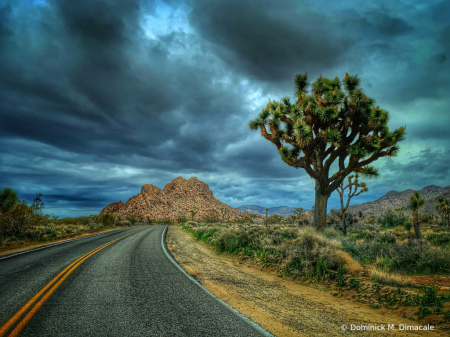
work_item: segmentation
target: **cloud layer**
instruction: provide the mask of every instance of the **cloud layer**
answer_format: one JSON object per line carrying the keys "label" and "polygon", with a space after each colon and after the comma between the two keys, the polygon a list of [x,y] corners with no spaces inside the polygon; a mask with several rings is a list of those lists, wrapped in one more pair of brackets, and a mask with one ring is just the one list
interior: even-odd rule
{"label": "cloud layer", "polygon": [[[408,134],[398,158],[378,161],[382,177],[369,183],[370,192],[361,195],[356,202],[372,200],[391,190],[418,189],[429,184],[448,186],[450,137],[446,125],[450,125],[449,98],[450,27],[444,14],[450,10],[450,3],[442,1],[423,3],[378,2],[374,4],[347,1],[325,6],[321,2],[264,0],[255,4],[238,0],[134,1],[75,1],[0,1],[0,186],[16,189],[23,200],[31,201],[35,193],[43,193],[47,211],[63,216],[96,213],[110,202],[127,199],[138,192],[142,184],[151,183],[161,187],[177,176],[196,176],[209,184],[217,198],[235,207],[245,204],[300,206],[310,208],[313,204],[313,183],[304,171],[289,167],[280,160],[274,146],[259,135],[248,130],[247,124],[269,100],[293,95],[295,74],[308,72],[310,79],[358,74],[367,93],[392,113],[391,127],[406,125]],[[333,194],[329,206],[338,205]]]}

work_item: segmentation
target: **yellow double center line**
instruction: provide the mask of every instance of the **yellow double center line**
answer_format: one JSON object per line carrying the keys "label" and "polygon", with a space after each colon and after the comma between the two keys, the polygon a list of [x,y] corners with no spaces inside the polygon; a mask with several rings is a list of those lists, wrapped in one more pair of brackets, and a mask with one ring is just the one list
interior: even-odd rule
{"label": "yellow double center line", "polygon": [[[143,229],[138,230],[113,240],[97,248],[79,258],[68,266],[54,278],[43,288],[29,301],[10,319],[0,328],[0,337],[4,336],[33,304],[40,298],[40,299],[28,313],[19,322],[14,329],[7,337],[13,337],[17,336],[43,304],[64,281],[78,266],[91,256],[99,251],[112,244]],[[41,299],[40,297],[45,293],[45,294]]]}

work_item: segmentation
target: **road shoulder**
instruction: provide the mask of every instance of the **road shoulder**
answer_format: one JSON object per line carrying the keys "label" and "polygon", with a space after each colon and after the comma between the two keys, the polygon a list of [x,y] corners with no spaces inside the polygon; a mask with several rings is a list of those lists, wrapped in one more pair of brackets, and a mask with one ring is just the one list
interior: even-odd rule
{"label": "road shoulder", "polygon": [[[420,323],[392,316],[388,310],[377,310],[369,308],[363,304],[344,299],[338,299],[328,292],[300,285],[294,281],[281,278],[256,268],[248,263],[239,261],[236,257],[223,254],[217,254],[209,247],[201,242],[197,242],[189,235],[177,226],[169,226],[166,238],[167,247],[172,255],[185,271],[196,278],[207,290],[276,336],[336,336],[347,335],[340,327],[345,323],[349,328],[351,324],[358,325],[393,324],[398,328],[400,324],[417,326]],[[401,336],[441,336],[438,332],[413,331],[407,332],[403,331]],[[364,335],[386,336],[399,334],[398,330],[381,333],[367,331]]]}

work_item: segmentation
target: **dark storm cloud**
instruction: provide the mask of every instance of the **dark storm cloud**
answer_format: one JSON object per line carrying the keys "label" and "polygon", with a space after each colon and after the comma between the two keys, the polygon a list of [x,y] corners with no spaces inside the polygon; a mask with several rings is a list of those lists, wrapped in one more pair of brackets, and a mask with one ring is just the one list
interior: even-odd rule
{"label": "dark storm cloud", "polygon": [[345,38],[334,33],[333,28],[326,16],[310,9],[307,3],[294,1],[282,1],[268,0],[256,2],[230,1],[212,1],[202,0],[192,2],[193,9],[190,15],[190,21],[200,34],[214,46],[216,52],[226,61],[229,66],[245,73],[259,80],[280,82],[292,77],[297,72],[306,70],[315,72],[332,67],[344,57],[348,42]]}
{"label": "dark storm cloud", "polygon": [[[247,124],[266,103],[268,98],[277,99],[294,93],[294,74],[308,72],[311,82],[320,75],[342,78],[346,72],[360,74],[368,94],[373,95],[382,107],[388,105],[396,124],[407,125],[408,137],[401,151],[415,150],[409,158],[383,166],[384,177],[373,183],[372,195],[379,195],[392,184],[398,187],[415,170],[426,177],[427,171],[414,156],[420,154],[432,161],[428,181],[442,182],[448,157],[441,149],[450,146],[450,135],[444,128],[449,121],[445,94],[449,88],[450,27],[444,14],[450,10],[449,2],[437,2],[422,10],[407,4],[389,2],[355,6],[347,2],[331,3],[325,7],[319,2],[262,0],[258,3],[234,0],[140,1],[47,1],[12,1],[0,4],[0,144],[2,148],[0,166],[0,187],[9,185],[29,202],[42,191],[48,210],[65,215],[97,212],[108,203],[121,199],[125,201],[140,190],[142,183],[153,183],[161,188],[180,174],[187,178],[195,175],[209,183],[216,197],[237,207],[243,204],[281,205],[311,207],[313,203],[313,182],[303,170],[296,170],[282,162],[274,146],[259,135],[248,130]],[[421,152],[425,143],[431,147],[428,152]],[[424,112],[433,114],[425,123]]]}

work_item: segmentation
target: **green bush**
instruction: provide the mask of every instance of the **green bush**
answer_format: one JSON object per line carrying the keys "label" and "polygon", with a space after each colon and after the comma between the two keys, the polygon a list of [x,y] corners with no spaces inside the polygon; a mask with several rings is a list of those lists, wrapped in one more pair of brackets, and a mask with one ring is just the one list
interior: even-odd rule
{"label": "green bush", "polygon": [[297,230],[293,229],[287,229],[280,232],[280,236],[282,240],[295,239],[298,237],[298,233]]}
{"label": "green bush", "polygon": [[423,318],[432,314],[431,310],[427,307],[423,306],[420,306],[418,312],[419,317],[422,318]]}
{"label": "green bush", "polygon": [[281,223],[282,219],[282,216],[278,214],[273,214],[272,216],[268,217],[267,222],[267,223],[272,224],[277,224]]}
{"label": "green bush", "polygon": [[231,253],[240,251],[246,247],[251,250],[255,251],[262,248],[262,243],[256,232],[252,230],[248,231],[240,230],[236,232],[224,231],[220,233],[218,237],[214,239],[214,245],[219,252],[226,252]]}
{"label": "green bush", "polygon": [[400,214],[397,213],[391,210],[388,210],[387,212],[382,215],[378,218],[378,222],[382,227],[387,228],[392,228],[397,226],[404,225],[404,224],[407,219],[404,215]]}
{"label": "green bush", "polygon": [[378,238],[378,242],[382,243],[383,244],[393,244],[397,243],[397,241],[395,235],[392,233],[384,233]]}
{"label": "green bush", "polygon": [[404,223],[405,229],[408,231],[410,231],[412,227],[412,223],[408,220],[407,219]]}
{"label": "green bush", "polygon": [[426,240],[433,245],[440,246],[449,246],[450,244],[450,233],[440,233],[438,234],[431,234],[426,237]]}
{"label": "green bush", "polygon": [[331,240],[335,239],[339,239],[344,236],[343,235],[342,231],[336,230],[335,228],[331,227],[327,227],[326,229],[325,227],[324,233],[325,237],[326,237]]}
{"label": "green bush", "polygon": [[441,307],[442,303],[440,299],[439,299],[437,295],[437,291],[434,287],[434,285],[429,285],[431,286],[425,286],[424,293],[421,303],[422,305],[429,306]]}
{"label": "green bush", "polygon": [[316,265],[316,274],[318,278],[323,278],[326,276],[327,270],[327,266],[326,261],[319,260]]}
{"label": "green bush", "polygon": [[450,310],[447,310],[447,311],[443,313],[443,318],[446,320],[450,320]]}
{"label": "green bush", "polygon": [[390,244],[377,242],[363,243],[357,243],[351,240],[345,238],[342,240],[343,250],[351,254],[351,256],[359,262],[364,261],[376,262],[377,258],[388,258],[391,260],[388,272],[397,272],[409,274],[429,274],[446,273],[450,272],[450,266],[448,262],[450,259],[450,251],[434,248],[424,243],[416,242],[411,240],[409,244]]}
{"label": "green bush", "polygon": [[113,226],[115,224],[115,220],[113,216],[109,214],[106,214],[101,217],[101,223],[105,226]]}

